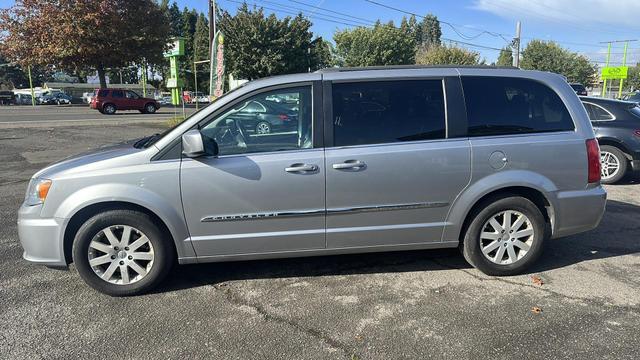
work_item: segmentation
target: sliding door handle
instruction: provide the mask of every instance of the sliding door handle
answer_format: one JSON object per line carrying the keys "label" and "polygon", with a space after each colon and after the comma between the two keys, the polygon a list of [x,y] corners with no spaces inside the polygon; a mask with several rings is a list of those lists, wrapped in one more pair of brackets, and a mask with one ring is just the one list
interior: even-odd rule
{"label": "sliding door handle", "polygon": [[314,172],[318,170],[318,166],[313,164],[309,164],[295,163],[297,164],[293,164],[289,167],[286,167],[284,171],[292,173],[309,172]]}
{"label": "sliding door handle", "polygon": [[363,161],[355,160],[347,160],[346,162],[334,164],[332,165],[333,169],[341,170],[358,169],[362,169],[366,167],[366,165]]}

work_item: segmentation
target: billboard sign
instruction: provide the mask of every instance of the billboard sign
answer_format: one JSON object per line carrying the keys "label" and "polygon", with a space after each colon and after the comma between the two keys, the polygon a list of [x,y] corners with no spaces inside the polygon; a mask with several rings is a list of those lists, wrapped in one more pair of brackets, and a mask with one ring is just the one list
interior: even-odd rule
{"label": "billboard sign", "polygon": [[628,70],[628,66],[619,66],[615,67],[603,67],[602,69],[601,76],[603,80],[606,79],[625,79],[627,78]]}

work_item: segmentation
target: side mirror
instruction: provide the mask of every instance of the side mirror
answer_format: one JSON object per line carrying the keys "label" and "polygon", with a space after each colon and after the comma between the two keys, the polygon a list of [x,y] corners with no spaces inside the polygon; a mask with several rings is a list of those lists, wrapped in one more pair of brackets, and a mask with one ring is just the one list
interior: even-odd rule
{"label": "side mirror", "polygon": [[212,139],[204,135],[198,129],[194,129],[188,131],[182,135],[182,147],[183,149],[182,154],[190,158],[194,158],[207,155],[218,156],[218,144]]}
{"label": "side mirror", "polygon": [[202,135],[199,130],[194,129],[188,131],[182,135],[182,147],[183,149],[182,154],[188,157],[193,158],[205,155],[205,151],[203,139]]}

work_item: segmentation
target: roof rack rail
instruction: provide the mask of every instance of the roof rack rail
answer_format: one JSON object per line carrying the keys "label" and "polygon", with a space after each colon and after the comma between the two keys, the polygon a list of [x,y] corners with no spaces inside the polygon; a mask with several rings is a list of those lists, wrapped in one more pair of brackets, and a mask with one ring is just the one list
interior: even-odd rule
{"label": "roof rack rail", "polygon": [[316,71],[316,73],[348,72],[353,71],[385,70],[402,69],[418,69],[441,68],[461,68],[484,69],[519,69],[519,68],[511,66],[476,65],[391,65],[389,66],[377,66],[355,67],[342,67],[324,68]]}

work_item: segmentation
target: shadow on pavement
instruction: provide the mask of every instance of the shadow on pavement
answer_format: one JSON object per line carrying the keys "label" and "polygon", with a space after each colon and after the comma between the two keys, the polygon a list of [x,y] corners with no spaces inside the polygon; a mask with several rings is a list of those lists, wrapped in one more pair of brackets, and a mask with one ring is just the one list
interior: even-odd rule
{"label": "shadow on pavement", "polygon": [[[282,278],[385,273],[397,273],[419,271],[437,271],[449,269],[471,269],[457,249],[431,250],[396,252],[283,259],[229,262],[180,266],[176,266],[167,280],[156,292],[165,292],[221,283],[234,280]],[[610,200],[607,204],[607,208],[603,220],[598,228],[586,233],[547,241],[544,252],[538,261],[526,274],[538,273],[577,264],[586,261],[640,253],[640,240],[637,235],[640,231],[640,207],[633,204]]]}

